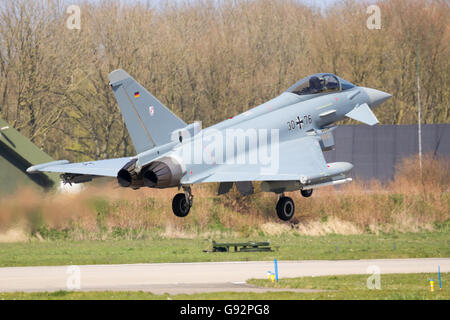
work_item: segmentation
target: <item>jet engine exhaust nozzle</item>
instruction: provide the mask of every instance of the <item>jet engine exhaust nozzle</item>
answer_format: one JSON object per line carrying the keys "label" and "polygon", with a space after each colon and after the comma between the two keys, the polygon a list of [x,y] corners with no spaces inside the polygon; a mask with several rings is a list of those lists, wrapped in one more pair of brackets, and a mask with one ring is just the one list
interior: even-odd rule
{"label": "jet engine exhaust nozzle", "polygon": [[144,185],[148,187],[155,188],[164,188],[169,187],[178,186],[183,175],[183,171],[182,167],[178,161],[170,157],[165,157],[151,163],[148,167],[144,169],[142,174],[143,180]]}
{"label": "jet engine exhaust nozzle", "polygon": [[134,159],[129,162],[118,172],[117,177],[118,182],[120,186],[125,187],[130,187],[136,189],[142,186],[143,186],[142,178],[141,180],[135,170],[136,164],[137,159]]}

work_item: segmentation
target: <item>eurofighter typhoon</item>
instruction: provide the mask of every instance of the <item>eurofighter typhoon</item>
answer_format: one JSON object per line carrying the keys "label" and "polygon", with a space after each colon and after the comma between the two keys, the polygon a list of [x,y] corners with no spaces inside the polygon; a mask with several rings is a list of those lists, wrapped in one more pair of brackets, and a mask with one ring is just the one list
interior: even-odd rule
{"label": "eurofighter typhoon", "polygon": [[370,88],[356,86],[335,75],[326,73],[315,74],[304,78],[293,85],[280,95],[252,109],[203,130],[199,121],[188,125],[173,113],[123,70],[119,69],[109,74],[110,85],[117,101],[137,154],[136,156],[78,163],[63,160],[36,165],[27,169],[28,174],[41,171],[59,172],[64,183],[83,183],[98,177],[115,177],[121,187],[136,189],[143,187],[156,188],[182,188],[184,192],[175,195],[171,204],[174,214],[179,217],[187,216],[193,203],[192,186],[201,183],[219,183],[218,194],[226,194],[234,185],[244,195],[253,194],[253,182],[261,182],[260,190],[277,194],[276,213],[281,220],[288,221],[293,217],[295,208],[293,200],[285,196],[285,192],[299,190],[304,197],[311,197],[314,188],[345,183],[353,180],[347,175],[354,166],[350,163],[342,162],[326,163],[323,152],[334,148],[333,132],[335,128],[334,123],[348,117],[372,126],[379,122],[371,109],[391,98],[390,94]]}

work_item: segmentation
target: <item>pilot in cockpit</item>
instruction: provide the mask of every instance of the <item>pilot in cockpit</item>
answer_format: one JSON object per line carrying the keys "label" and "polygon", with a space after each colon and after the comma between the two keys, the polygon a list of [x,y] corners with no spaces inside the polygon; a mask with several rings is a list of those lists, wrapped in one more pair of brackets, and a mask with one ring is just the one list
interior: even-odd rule
{"label": "pilot in cockpit", "polygon": [[305,78],[299,81],[288,89],[287,91],[299,95],[309,95],[313,94],[335,92],[337,91],[350,89],[355,86],[344,80],[340,79],[342,85],[341,89],[339,82],[338,77],[332,74],[316,74]]}
{"label": "pilot in cockpit", "polygon": [[311,76],[309,80],[309,93],[312,94],[322,91],[323,87],[323,86],[320,79],[318,77],[314,76]]}

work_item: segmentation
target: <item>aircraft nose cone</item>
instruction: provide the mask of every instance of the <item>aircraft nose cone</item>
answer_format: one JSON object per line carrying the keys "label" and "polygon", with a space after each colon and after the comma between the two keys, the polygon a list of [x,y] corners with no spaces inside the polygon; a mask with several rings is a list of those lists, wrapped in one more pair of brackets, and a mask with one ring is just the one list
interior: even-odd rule
{"label": "aircraft nose cone", "polygon": [[388,93],[378,90],[370,88],[364,88],[364,90],[368,96],[369,100],[368,104],[373,108],[378,106],[387,100],[392,97],[392,95]]}

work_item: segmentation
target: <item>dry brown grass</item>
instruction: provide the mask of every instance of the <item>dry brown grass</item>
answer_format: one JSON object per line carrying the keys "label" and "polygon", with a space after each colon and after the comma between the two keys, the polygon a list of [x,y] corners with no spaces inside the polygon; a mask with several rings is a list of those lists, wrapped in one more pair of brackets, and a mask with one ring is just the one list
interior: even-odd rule
{"label": "dry brown grass", "polygon": [[4,232],[0,232],[0,243],[9,243],[9,242],[13,243],[20,242],[24,242],[28,240],[29,239],[29,235],[21,228],[17,228],[13,229],[10,229]]}
{"label": "dry brown grass", "polygon": [[262,233],[269,235],[281,235],[287,233],[296,233],[305,235],[344,234],[359,234],[367,232],[415,232],[434,229],[435,223],[448,220],[450,199],[449,192],[449,159],[438,160],[426,155],[423,162],[423,180],[421,181],[417,158],[404,159],[398,166],[395,180],[384,185],[377,181],[366,182],[357,180],[340,188],[326,188],[315,190],[313,197],[306,199],[297,192],[288,193],[296,202],[296,217],[290,223],[283,223],[278,220],[274,211],[276,195],[259,192],[244,199],[234,190],[225,196],[216,197],[216,184],[194,186],[194,206],[189,216],[183,219],[175,217],[171,211],[171,199],[177,190],[142,189],[135,191],[117,187],[114,182],[100,185],[90,184],[79,194],[44,193],[28,188],[22,188],[18,193],[0,199],[0,242],[24,240],[26,235],[32,235],[39,239],[57,235],[79,240],[118,237],[133,239],[154,236],[172,238],[212,237],[222,233],[231,236],[250,236]]}

